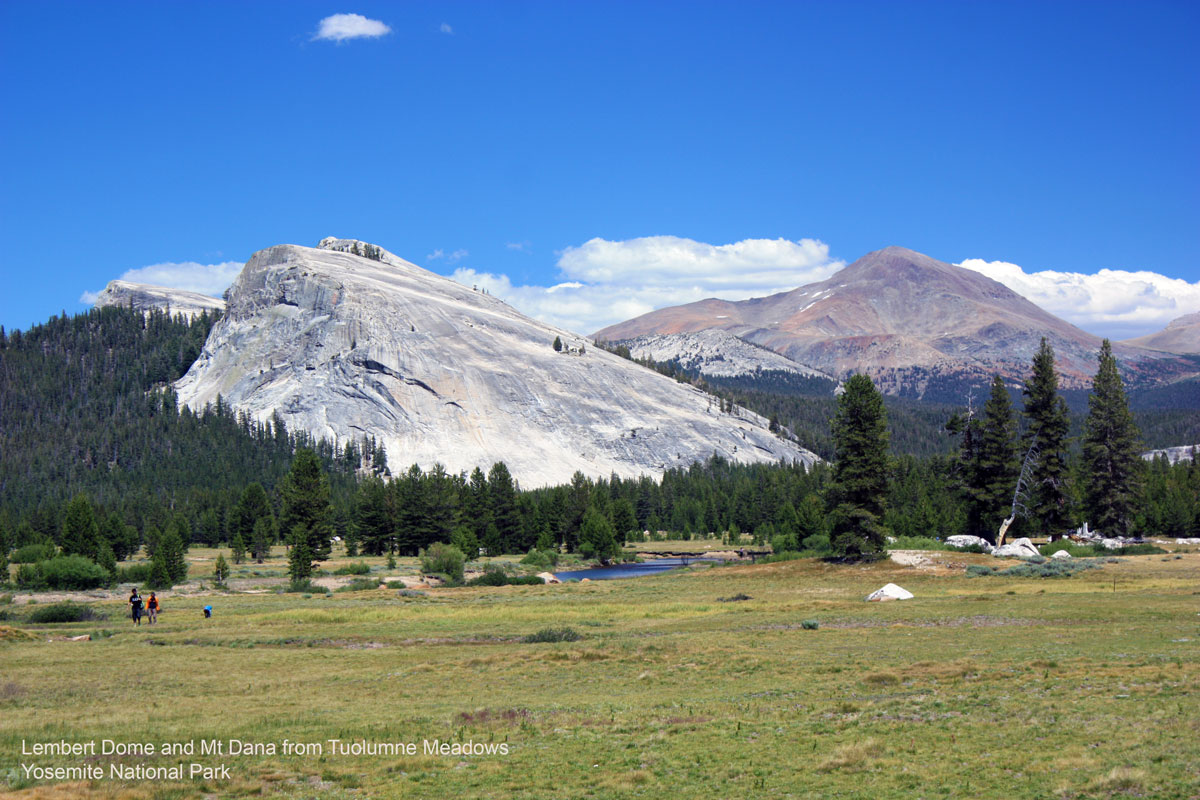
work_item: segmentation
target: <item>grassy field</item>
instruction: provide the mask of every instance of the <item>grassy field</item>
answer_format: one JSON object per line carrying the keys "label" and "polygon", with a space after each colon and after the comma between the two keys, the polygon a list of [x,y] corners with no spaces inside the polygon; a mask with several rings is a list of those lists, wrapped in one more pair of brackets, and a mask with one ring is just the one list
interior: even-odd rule
{"label": "grassy field", "polygon": [[[31,607],[7,604],[0,647],[0,789],[12,797],[613,798],[951,798],[1200,797],[1200,553],[1128,557],[1062,580],[965,576],[966,564],[996,564],[987,556],[931,553],[928,565],[837,566],[809,560],[763,565],[707,566],[631,580],[531,587],[438,589],[407,597],[392,589],[305,595],[274,593],[283,560],[241,566],[237,593],[166,592],[160,624],[134,628],[117,598],[95,603],[107,620],[40,626],[23,621]],[[22,756],[22,744],[59,741],[184,742],[206,739],[276,745],[275,755]],[[172,766],[180,762],[229,767],[228,779],[110,780],[109,762]],[[97,765],[107,773],[101,781],[26,780],[20,764]],[[416,755],[331,754],[329,740],[415,743]],[[509,747],[507,755],[424,754],[424,740]],[[889,581],[915,593],[911,601],[867,605],[864,596]],[[572,627],[582,638],[571,642],[525,643],[523,637],[549,627]],[[321,755],[284,755],[283,741],[321,744]],[[215,551],[197,550],[193,574],[208,574]],[[412,561],[380,573],[381,559],[368,559],[380,574],[416,574]],[[91,642],[65,639],[94,632]]]}

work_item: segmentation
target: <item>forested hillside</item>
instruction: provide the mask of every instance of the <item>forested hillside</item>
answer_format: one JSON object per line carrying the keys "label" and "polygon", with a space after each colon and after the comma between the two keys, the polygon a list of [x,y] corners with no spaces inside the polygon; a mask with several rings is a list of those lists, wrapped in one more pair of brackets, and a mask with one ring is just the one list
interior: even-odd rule
{"label": "forested hillside", "polygon": [[[212,321],[107,307],[0,337],[0,550],[49,541],[71,553],[71,532],[95,518],[115,553],[129,552],[128,531],[134,531],[133,547],[171,529],[184,542],[233,542],[252,551],[293,534],[287,474],[303,463],[309,486],[323,486],[307,526],[318,554],[335,534],[368,552],[413,554],[435,542],[452,542],[466,553],[552,551],[561,546],[587,554],[611,554],[622,539],[636,540],[646,530],[678,536],[747,534],[778,549],[830,552],[831,471],[825,464],[738,465],[717,457],[653,478],[595,480],[577,473],[556,486],[523,492],[502,462],[466,474],[398,465],[393,479],[375,441],[326,443],[274,423],[255,423],[218,404],[199,413],[177,408],[169,383],[183,374],[197,354]],[[886,408],[889,437],[901,443],[888,463],[883,525],[895,535],[943,537],[963,532],[994,536],[996,521],[1008,513],[1025,423],[1002,384],[986,403],[978,397],[974,416],[951,418],[959,408],[895,404]],[[1125,483],[1106,493],[1125,496],[1124,527],[1134,535],[1200,536],[1200,464],[1138,463]],[[828,422],[840,402],[746,389],[723,389],[722,412],[737,414],[739,403],[758,408],[831,452]],[[1065,438],[1060,446],[1063,466],[1058,503],[1064,526],[1095,520],[1095,459]],[[1188,424],[1194,423],[1194,412],[1177,411]]]}
{"label": "forested hillside", "polygon": [[212,407],[199,414],[178,408],[169,384],[184,374],[198,355],[214,319],[204,314],[193,320],[156,311],[144,313],[111,306],[70,317],[60,316],[25,331],[0,334],[0,529],[12,531],[24,520],[37,534],[56,535],[62,507],[80,492],[109,512],[117,512],[140,530],[151,524],[161,527],[171,513],[180,512],[195,523],[209,510],[222,519],[247,484],[256,481],[271,487],[287,472],[296,446],[311,446],[318,452],[342,495],[348,494],[363,457],[361,443],[349,443],[335,454],[333,446],[277,425],[261,425],[236,417],[228,408]]}

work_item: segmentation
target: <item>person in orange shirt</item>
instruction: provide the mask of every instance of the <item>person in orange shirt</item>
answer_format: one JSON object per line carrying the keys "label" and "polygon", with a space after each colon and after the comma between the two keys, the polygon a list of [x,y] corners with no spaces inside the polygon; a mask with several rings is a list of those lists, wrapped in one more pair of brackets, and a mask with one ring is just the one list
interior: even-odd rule
{"label": "person in orange shirt", "polygon": [[159,609],[159,603],[154,592],[151,593],[146,603],[147,612],[150,624],[154,624],[156,622]]}

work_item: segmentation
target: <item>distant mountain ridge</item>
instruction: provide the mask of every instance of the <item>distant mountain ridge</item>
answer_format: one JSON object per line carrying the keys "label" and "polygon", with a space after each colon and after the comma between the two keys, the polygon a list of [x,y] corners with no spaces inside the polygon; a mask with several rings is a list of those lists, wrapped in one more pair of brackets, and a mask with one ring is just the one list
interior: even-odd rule
{"label": "distant mountain ridge", "polygon": [[[260,421],[278,413],[288,427],[342,442],[373,435],[385,446],[392,469],[443,464],[451,473],[504,461],[525,487],[563,483],[577,470],[594,477],[651,475],[718,455],[741,462],[815,461],[814,454],[768,431],[768,421],[751,412],[722,413],[716,398],[605,351],[580,336],[530,319],[496,298],[427,271],[376,246],[354,240],[328,238],[314,248],[283,244],[254,253],[227,294],[228,306],[189,372],[175,385],[181,402],[196,410],[218,399]],[[556,338],[564,345],[560,353],[551,346]]]}
{"label": "distant mountain ridge", "polygon": [[1122,344],[1177,354],[1200,354],[1200,311],[1176,318],[1171,321],[1164,330],[1137,338],[1124,340]]}
{"label": "distant mountain ridge", "polygon": [[[979,273],[895,245],[863,256],[827,280],[767,297],[738,301],[710,299],[656,311],[596,332],[596,339],[627,341],[639,337],[719,329],[782,354],[793,361],[842,379],[855,372],[867,372],[888,393],[921,396],[937,381],[985,384],[995,372],[1014,381],[1023,379],[1043,335],[1054,346],[1064,388],[1083,388],[1093,375],[1101,339],[1055,317],[1003,285]],[[1143,348],[1117,345],[1114,349],[1131,384],[1155,383],[1197,373],[1193,362]]]}

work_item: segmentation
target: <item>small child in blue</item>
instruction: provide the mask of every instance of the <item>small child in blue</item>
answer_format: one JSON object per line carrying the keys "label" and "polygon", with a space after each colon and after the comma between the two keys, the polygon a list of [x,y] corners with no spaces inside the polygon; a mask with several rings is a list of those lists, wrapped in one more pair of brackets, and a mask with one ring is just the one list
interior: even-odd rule
{"label": "small child in blue", "polygon": [[205,618],[211,618],[212,614],[212,605],[207,605],[203,607],[203,613]]}

